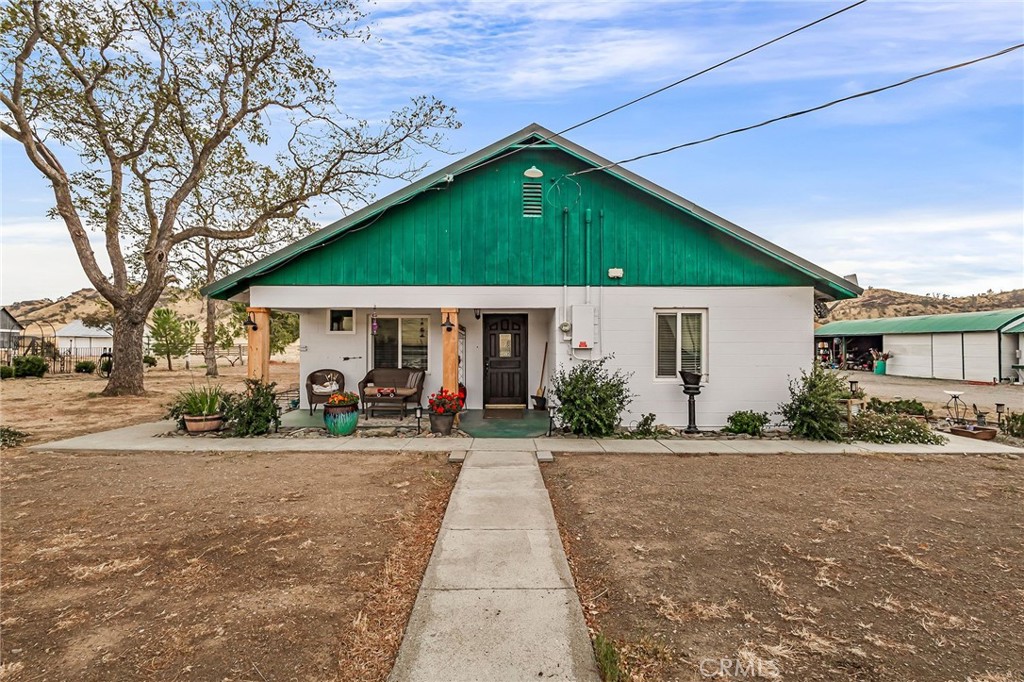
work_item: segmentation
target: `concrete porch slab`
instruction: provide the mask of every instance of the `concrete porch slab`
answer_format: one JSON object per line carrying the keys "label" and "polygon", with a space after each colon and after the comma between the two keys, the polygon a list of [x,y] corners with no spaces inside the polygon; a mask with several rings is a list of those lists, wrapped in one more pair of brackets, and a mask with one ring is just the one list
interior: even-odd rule
{"label": "concrete porch slab", "polygon": [[520,529],[516,530],[480,530],[449,529],[439,537],[422,583],[424,589],[440,590],[463,589],[573,589],[573,584],[561,545],[557,530]]}
{"label": "concrete porch slab", "polygon": [[417,601],[389,682],[463,682],[492,680],[504,682],[523,682],[540,680],[597,681],[597,672],[575,590],[479,590],[423,591]]}

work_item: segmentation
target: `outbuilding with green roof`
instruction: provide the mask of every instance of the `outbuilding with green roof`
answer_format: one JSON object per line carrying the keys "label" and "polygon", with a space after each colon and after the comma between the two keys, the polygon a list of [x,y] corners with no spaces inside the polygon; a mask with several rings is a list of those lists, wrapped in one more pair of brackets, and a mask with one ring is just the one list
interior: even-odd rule
{"label": "outbuilding with green roof", "polygon": [[815,332],[816,342],[829,344],[837,355],[843,355],[846,363],[860,366],[866,350],[872,348],[893,355],[886,363],[886,373],[901,376],[977,381],[1020,381],[1022,337],[1024,333],[1024,308],[978,312],[835,321],[821,326]]}

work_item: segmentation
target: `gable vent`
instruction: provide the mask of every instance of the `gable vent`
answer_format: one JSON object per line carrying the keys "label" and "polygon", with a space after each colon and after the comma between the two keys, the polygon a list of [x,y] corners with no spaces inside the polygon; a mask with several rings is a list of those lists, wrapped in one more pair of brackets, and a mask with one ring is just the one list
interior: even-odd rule
{"label": "gable vent", "polygon": [[542,217],[543,196],[542,195],[542,184],[537,182],[524,182],[522,188],[523,217]]}

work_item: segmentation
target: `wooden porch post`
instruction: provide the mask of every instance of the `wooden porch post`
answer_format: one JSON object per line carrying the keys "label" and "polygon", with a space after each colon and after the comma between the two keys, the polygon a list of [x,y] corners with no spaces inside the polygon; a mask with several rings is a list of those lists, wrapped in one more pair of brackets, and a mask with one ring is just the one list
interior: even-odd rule
{"label": "wooden porch post", "polygon": [[441,320],[443,325],[450,320],[452,327],[450,331],[442,328],[443,371],[442,376],[443,388],[453,392],[458,392],[458,341],[459,335],[458,308],[441,308]]}
{"label": "wooden porch post", "polygon": [[257,379],[264,383],[270,383],[270,309],[262,307],[248,307],[247,312],[256,323],[256,328],[247,327],[247,341],[248,345],[247,362],[247,376],[251,379]]}

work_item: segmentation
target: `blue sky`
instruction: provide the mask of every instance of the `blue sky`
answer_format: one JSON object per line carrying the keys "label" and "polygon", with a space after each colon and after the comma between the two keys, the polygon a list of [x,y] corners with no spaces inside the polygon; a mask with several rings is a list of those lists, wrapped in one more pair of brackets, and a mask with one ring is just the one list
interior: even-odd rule
{"label": "blue sky", "polygon": [[[629,165],[630,169],[838,274],[857,273],[862,285],[925,293],[963,294],[1024,287],[1024,50],[815,114]],[[463,127],[448,138],[455,155],[472,152],[534,121],[558,131],[848,4],[816,2],[490,2],[486,1],[382,2],[370,7],[371,41],[309,44],[338,80],[338,107],[349,114],[374,120],[418,93],[435,94],[458,109]],[[891,2],[873,1],[723,68],[569,134],[571,139],[608,158],[621,159],[746,125],[1024,42],[1024,4],[1017,2]],[[51,192],[17,146],[2,140],[3,302],[63,294],[87,284],[62,225],[44,217],[52,202]],[[457,157],[429,153],[432,169]],[[329,206],[316,217],[325,223],[341,217]],[[382,185],[378,196],[398,188]]]}

